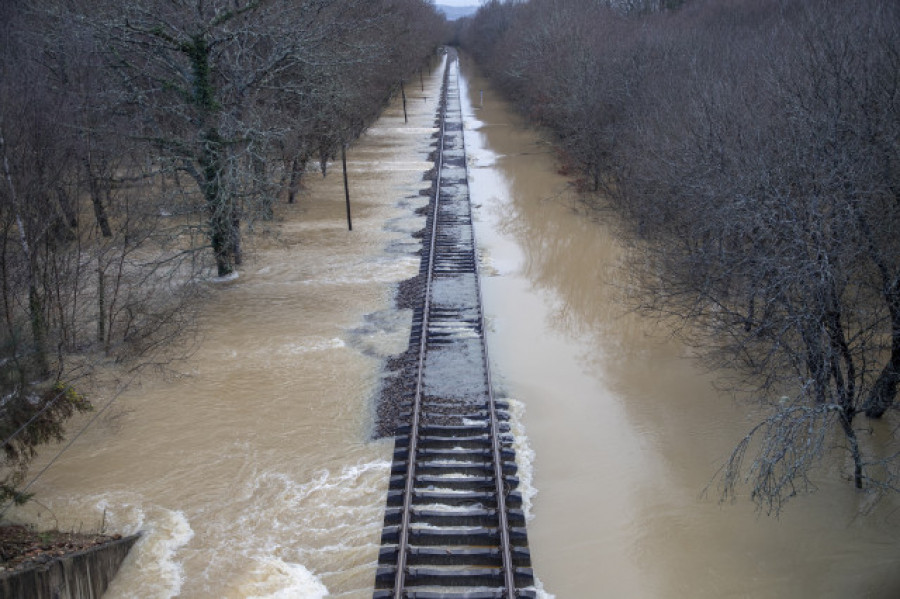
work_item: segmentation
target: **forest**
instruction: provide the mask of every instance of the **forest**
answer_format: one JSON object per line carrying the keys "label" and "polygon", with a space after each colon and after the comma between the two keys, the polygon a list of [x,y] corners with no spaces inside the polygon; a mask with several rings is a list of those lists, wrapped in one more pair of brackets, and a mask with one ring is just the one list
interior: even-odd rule
{"label": "forest", "polygon": [[5,0],[0,5],[0,273],[4,327],[0,331],[0,435],[5,453],[0,474],[0,503],[26,500],[21,485],[38,444],[63,438],[65,421],[76,412],[93,409],[87,394],[94,374],[113,365],[123,381],[136,371],[170,362],[194,323],[209,281],[234,275],[243,258],[242,237],[260,232],[277,202],[297,203],[307,166],[318,165],[324,175],[329,162],[370,125],[394,93],[436,58],[435,52],[446,37],[446,21],[427,0],[47,0]]}
{"label": "forest", "polygon": [[898,491],[897,391],[900,380],[900,5],[886,0],[715,0],[607,2],[595,0],[489,1],[456,28],[457,40],[529,121],[546,130],[555,142],[562,170],[572,173],[596,217],[614,223],[627,245],[628,296],[636,308],[658,317],[667,328],[687,340],[704,362],[719,372],[732,396],[751,401],[760,418],[726,460],[715,481],[724,500],[747,489],[761,510],[776,514],[791,497],[815,490],[816,473],[845,477],[852,486],[877,494]]}

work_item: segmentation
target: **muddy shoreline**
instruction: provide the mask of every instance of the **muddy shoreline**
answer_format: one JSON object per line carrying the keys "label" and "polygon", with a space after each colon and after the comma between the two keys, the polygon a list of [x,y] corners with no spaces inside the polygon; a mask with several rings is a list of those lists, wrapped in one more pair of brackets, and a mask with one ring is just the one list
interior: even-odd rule
{"label": "muddy shoreline", "polygon": [[0,573],[19,571],[38,565],[47,563],[52,560],[79,551],[123,539],[122,534],[88,533],[81,533],[54,531],[40,531],[21,525],[0,526]]}

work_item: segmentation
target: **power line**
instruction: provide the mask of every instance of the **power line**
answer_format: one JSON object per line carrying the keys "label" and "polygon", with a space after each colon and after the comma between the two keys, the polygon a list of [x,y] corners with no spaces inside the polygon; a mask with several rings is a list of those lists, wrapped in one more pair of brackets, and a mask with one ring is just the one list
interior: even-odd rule
{"label": "power line", "polygon": [[56,404],[57,401],[65,395],[66,389],[63,389],[58,392],[56,396],[40,410],[37,412],[7,438],[3,440],[2,445],[4,447],[24,430],[40,416]]}
{"label": "power line", "polygon": [[[29,488],[60,458],[62,454],[70,448],[74,443],[112,404],[130,385],[137,375],[135,374],[130,378],[126,384],[122,385],[119,389],[109,400],[71,439],[32,479],[29,483],[18,492],[19,495],[26,493]],[[11,506],[15,503],[15,498],[6,504],[0,512],[0,518],[2,518]]]}

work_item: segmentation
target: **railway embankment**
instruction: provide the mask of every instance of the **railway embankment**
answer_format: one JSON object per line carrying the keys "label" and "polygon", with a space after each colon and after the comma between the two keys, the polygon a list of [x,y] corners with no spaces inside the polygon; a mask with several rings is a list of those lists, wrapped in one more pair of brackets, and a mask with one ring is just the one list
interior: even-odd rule
{"label": "railway embankment", "polygon": [[441,109],[434,196],[427,216],[420,271],[403,300],[415,300],[409,349],[393,382],[398,421],[374,595],[375,599],[409,597],[480,598],[536,596],[518,477],[507,404],[494,400],[485,335],[478,262],[470,201],[456,56],[452,54],[447,63]]}

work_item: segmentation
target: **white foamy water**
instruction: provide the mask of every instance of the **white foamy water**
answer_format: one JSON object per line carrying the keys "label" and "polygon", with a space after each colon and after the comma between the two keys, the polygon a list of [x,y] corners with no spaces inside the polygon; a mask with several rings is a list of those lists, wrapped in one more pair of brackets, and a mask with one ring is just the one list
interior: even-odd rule
{"label": "white foamy water", "polygon": [[[424,226],[424,218],[409,214],[426,200],[419,193],[428,185],[414,169],[431,150],[431,125],[436,104],[410,109],[410,127],[402,126],[402,113],[392,105],[379,129],[351,149],[354,232],[345,231],[342,181],[334,168],[326,179],[311,175],[299,203],[293,206],[279,205],[273,238],[247,238],[247,258],[240,275],[214,284],[200,347],[190,360],[173,366],[178,375],[148,379],[121,397],[109,416],[87,432],[35,486],[40,503],[24,507],[14,515],[22,521],[67,529],[98,530],[143,534],[107,594],[108,599],[370,598],[376,570],[392,446],[390,441],[370,442],[371,400],[378,385],[383,357],[405,349],[412,311],[393,311],[392,284],[418,273],[417,243],[409,243],[410,233]],[[518,446],[520,476],[530,515],[531,455],[526,443]],[[511,425],[520,438],[525,433],[513,401]],[[436,74],[427,81],[436,99],[440,78]]]}
{"label": "white foamy water", "polygon": [[375,125],[366,131],[366,136],[374,136],[403,135],[430,136],[439,130],[432,127],[388,127]]}
{"label": "white foamy water", "polygon": [[[153,585],[141,586],[122,582],[126,577],[116,578],[104,596],[123,599],[159,599],[177,596],[181,591],[184,580],[184,570],[179,552],[191,541],[195,534],[185,513],[149,503],[139,494],[123,491],[117,491],[98,496],[86,496],[51,502],[47,511],[36,505],[27,506],[26,511],[31,511],[32,521],[44,526],[54,526],[64,530],[115,531],[125,536],[140,533],[141,537],[130,553],[125,567],[139,571],[149,580],[155,581]],[[66,517],[71,514],[78,516],[77,522]]]}
{"label": "white foamy water", "polygon": [[328,596],[328,590],[317,578],[302,565],[298,564],[286,563],[278,558],[264,560],[258,563],[251,576],[251,580],[243,583],[237,588],[238,592],[249,599],[321,599]]}
{"label": "white foamy water", "polygon": [[[108,416],[86,432],[33,487],[39,501],[12,514],[21,521],[70,529],[97,530],[106,515],[106,531],[143,533],[106,596],[111,599],[152,598],[219,599],[340,597],[346,599],[370,599],[376,570],[392,450],[391,441],[371,441],[373,398],[379,384],[384,356],[404,348],[412,311],[393,311],[393,284],[418,273],[417,242],[409,234],[424,226],[424,218],[411,213],[426,200],[420,193],[430,185],[423,180],[441,77],[440,67],[425,81],[429,101],[410,106],[408,127],[397,101],[388,108],[374,134],[365,136],[348,151],[354,231],[346,231],[342,177],[333,164],[326,179],[310,172],[296,205],[277,204],[271,237],[247,237],[242,275],[213,284],[197,352],[166,376],[151,376],[121,396]],[[34,471],[39,470],[49,455],[38,457]],[[75,418],[72,430],[85,420]]]}
{"label": "white foamy water", "polygon": [[514,436],[513,446],[515,450],[519,481],[519,490],[522,496],[523,510],[528,521],[534,517],[532,508],[534,499],[538,492],[534,484],[534,452],[530,445],[524,423],[525,406],[523,402],[510,398],[503,398],[508,402],[510,418],[510,429]]}
{"label": "white foamy water", "polygon": [[348,267],[337,267],[330,272],[318,273],[312,278],[302,281],[301,284],[308,285],[317,285],[354,286],[364,283],[395,283],[415,276],[419,269],[419,257],[407,256],[395,258],[390,258],[353,264]]}
{"label": "white foamy water", "polygon": [[122,583],[111,586],[105,595],[110,598],[135,599],[156,597],[163,598],[176,596],[180,593],[184,580],[184,569],[179,559],[178,552],[193,538],[194,534],[184,513],[165,510],[156,515],[151,508],[149,517],[144,519],[138,528],[144,536],[134,549],[134,555],[128,567],[141,571],[143,577],[155,579],[158,583],[149,589],[146,585],[140,588]]}
{"label": "white foamy water", "polygon": [[222,348],[221,358],[244,362],[250,360],[271,363],[275,361],[291,360],[300,355],[341,349],[347,345],[342,338],[328,338],[317,336],[311,336],[304,338],[289,336],[281,340],[275,335],[261,342],[256,347],[232,348]]}
{"label": "white foamy water", "polygon": [[276,349],[276,353],[285,354],[292,356],[312,352],[343,348],[346,344],[343,340],[338,338],[326,339],[314,337],[304,341],[287,343],[280,348]]}
{"label": "white foamy water", "polygon": [[550,145],[522,121],[468,62],[463,62],[461,85],[470,183],[479,243],[497,275],[482,280],[494,371],[508,393],[527,404],[528,444],[534,448],[533,484],[542,491],[531,500],[528,533],[535,573],[560,597],[607,597],[642,599],[749,597],[756,599],[868,597],[886,599],[900,596],[900,559],[894,550],[900,527],[896,497],[870,510],[867,497],[838,476],[816,477],[817,495],[795,498],[778,520],[758,515],[748,497],[732,505],[718,505],[715,494],[702,494],[720,465],[751,425],[748,411],[717,390],[710,375],[683,358],[687,352],[654,320],[627,313],[620,290],[629,283],[619,261],[629,240],[621,240],[602,212],[591,214],[573,191],[572,181],[561,176]]}
{"label": "white foamy water", "polygon": [[356,171],[357,172],[376,171],[386,169],[397,171],[423,172],[431,168],[434,163],[422,161],[406,162],[388,161],[382,162],[354,163],[348,163],[348,172]]}
{"label": "white foamy water", "polygon": [[218,276],[209,278],[208,281],[211,283],[225,283],[234,281],[238,279],[240,275],[238,271],[233,271],[232,273],[222,276]]}

